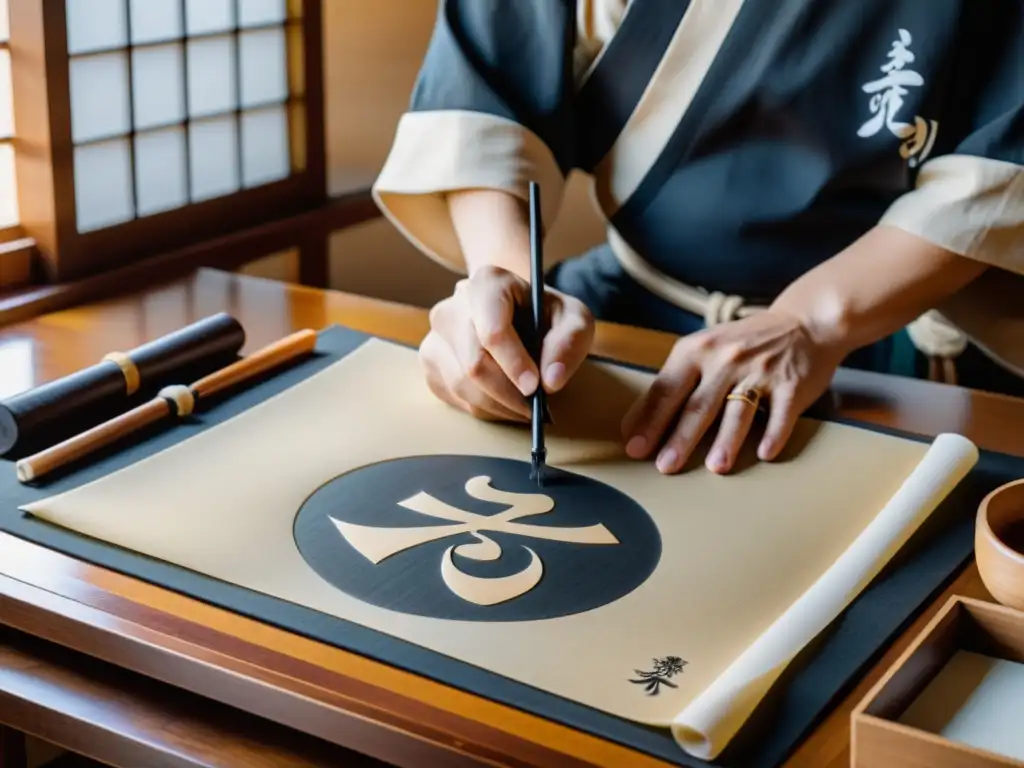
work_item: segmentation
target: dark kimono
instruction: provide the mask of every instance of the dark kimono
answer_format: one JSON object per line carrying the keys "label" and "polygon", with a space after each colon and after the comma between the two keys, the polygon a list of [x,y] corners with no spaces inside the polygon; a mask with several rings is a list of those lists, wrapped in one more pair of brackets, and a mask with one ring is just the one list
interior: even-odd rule
{"label": "dark kimono", "polygon": [[[501,189],[525,198],[528,180],[541,183],[546,223],[555,221],[567,174],[577,170],[592,176],[596,203],[607,223],[608,247],[559,268],[552,281],[588,300],[597,316],[682,331],[755,312],[805,272],[836,254],[877,224],[896,226],[957,253],[993,266],[983,278],[916,326],[915,342],[937,354],[956,355],[968,336],[1002,365],[1024,376],[1024,304],[1017,275],[1024,273],[1024,4],[1018,0],[457,0],[443,0],[428,53],[387,162],[375,186],[376,200],[390,220],[424,252],[458,270],[464,265],[443,194],[472,186]],[[659,305],[677,317],[653,316]]]}

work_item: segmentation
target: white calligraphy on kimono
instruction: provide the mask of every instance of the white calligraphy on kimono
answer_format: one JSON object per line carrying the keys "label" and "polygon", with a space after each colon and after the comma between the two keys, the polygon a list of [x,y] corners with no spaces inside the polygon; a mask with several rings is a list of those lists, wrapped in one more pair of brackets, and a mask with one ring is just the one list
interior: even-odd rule
{"label": "white calligraphy on kimono", "polygon": [[858,131],[858,137],[867,138],[875,135],[885,127],[901,141],[900,155],[911,167],[915,167],[926,160],[934,145],[938,126],[936,121],[915,116],[913,124],[897,121],[897,115],[904,105],[904,97],[909,94],[909,88],[920,87],[925,83],[921,74],[908,66],[914,62],[916,57],[910,49],[913,37],[906,29],[899,29],[899,39],[895,40],[889,53],[887,63],[880,67],[884,76],[864,85],[861,90],[871,95],[869,107],[873,117],[863,124]]}
{"label": "white calligraphy on kimono", "polygon": [[554,501],[547,495],[504,492],[490,487],[490,477],[480,476],[469,479],[464,487],[470,497],[483,501],[507,505],[508,509],[493,515],[479,515],[450,505],[424,492],[399,502],[400,506],[429,517],[446,520],[453,524],[416,527],[382,528],[331,520],[348,543],[375,565],[393,555],[426,543],[462,534],[471,534],[477,541],[447,548],[440,563],[443,582],[454,594],[466,601],[485,606],[502,603],[527,593],[540,583],[544,571],[541,559],[531,548],[524,546],[532,559],[525,568],[509,576],[489,578],[471,575],[459,570],[452,554],[478,561],[495,561],[503,554],[500,545],[482,532],[487,531],[561,542],[594,545],[618,544],[616,537],[602,524],[583,527],[542,526],[516,522],[520,518],[549,513],[554,507]]}

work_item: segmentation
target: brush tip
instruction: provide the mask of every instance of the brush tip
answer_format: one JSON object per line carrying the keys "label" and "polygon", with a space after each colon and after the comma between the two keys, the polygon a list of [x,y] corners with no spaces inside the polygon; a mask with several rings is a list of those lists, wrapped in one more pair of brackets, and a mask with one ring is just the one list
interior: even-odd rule
{"label": "brush tip", "polygon": [[539,487],[543,487],[544,483],[544,459],[536,451],[532,456],[530,479],[536,481]]}

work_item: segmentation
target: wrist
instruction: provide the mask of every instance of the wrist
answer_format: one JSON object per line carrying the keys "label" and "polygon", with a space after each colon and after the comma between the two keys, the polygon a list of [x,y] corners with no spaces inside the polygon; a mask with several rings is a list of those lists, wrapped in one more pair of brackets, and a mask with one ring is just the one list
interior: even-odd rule
{"label": "wrist", "polygon": [[528,255],[529,251],[522,250],[522,246],[503,245],[483,253],[472,255],[466,254],[467,274],[469,278],[482,269],[500,269],[514,274],[527,282],[530,280],[530,267]]}
{"label": "wrist", "polygon": [[447,197],[448,207],[469,276],[484,268],[500,268],[528,280],[530,244],[528,209],[523,201],[507,192],[490,189],[473,189],[448,193]]}
{"label": "wrist", "polygon": [[798,318],[815,344],[847,354],[892,334],[978,277],[986,268],[984,264],[958,255],[919,237],[895,228],[879,226],[872,229],[845,249],[794,281],[772,304],[773,308]]}
{"label": "wrist", "polygon": [[785,292],[771,305],[770,310],[788,316],[798,323],[802,331],[815,346],[841,359],[856,350],[861,344],[854,331],[855,326],[851,311],[837,296],[819,296],[811,303],[803,301]]}

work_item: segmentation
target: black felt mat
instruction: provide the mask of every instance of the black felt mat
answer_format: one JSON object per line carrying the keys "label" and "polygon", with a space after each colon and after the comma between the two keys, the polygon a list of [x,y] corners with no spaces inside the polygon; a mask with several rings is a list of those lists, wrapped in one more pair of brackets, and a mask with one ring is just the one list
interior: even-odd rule
{"label": "black felt mat", "polygon": [[[0,461],[0,530],[62,552],[292,631],[414,672],[536,714],[690,768],[710,765],[685,755],[668,732],[625,721],[369,629],[112,546],[36,520],[17,510],[21,505],[66,491],[133,463],[230,418],[314,374],[357,348],[368,337],[336,326],[321,333],[316,357],[238,394],[173,429],[159,432],[132,446],[34,489],[17,483],[12,462]],[[1024,476],[1024,459],[984,451],[977,466],[890,566],[792,666],[727,751],[712,764],[734,768],[774,768],[781,763],[895,637],[956,574],[972,555],[974,517],[982,496],[1000,484]]]}

